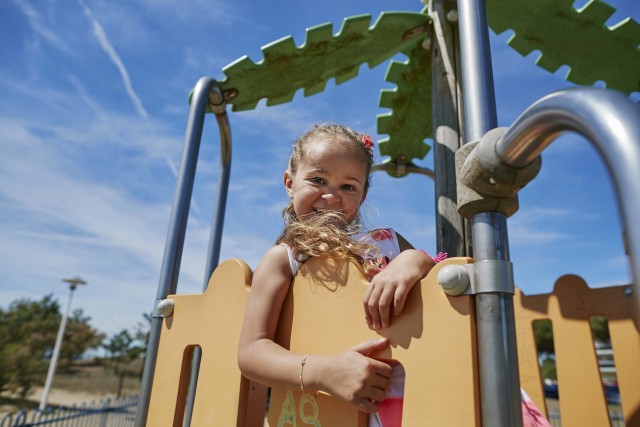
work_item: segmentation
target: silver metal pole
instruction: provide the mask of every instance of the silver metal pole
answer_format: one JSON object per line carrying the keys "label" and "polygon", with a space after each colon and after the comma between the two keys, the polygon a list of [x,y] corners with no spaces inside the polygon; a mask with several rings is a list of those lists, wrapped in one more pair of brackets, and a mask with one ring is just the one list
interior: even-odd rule
{"label": "silver metal pole", "polygon": [[60,353],[67,321],[71,306],[73,293],[77,286],[86,284],[86,282],[79,278],[71,278],[69,279],[63,279],[62,281],[69,284],[69,295],[65,311],[62,317],[49,366],[44,388],[39,406],[41,412],[45,410],[47,406],[48,397],[55,373]]}
{"label": "silver metal pole", "polygon": [[210,93],[212,87],[217,84],[215,80],[209,77],[203,77],[197,83],[193,93],[180,166],[178,173],[176,189],[165,247],[164,255],[152,318],[150,334],[141,386],[139,404],[136,416],[135,427],[142,427],[146,425],[147,416],[160,335],[163,318],[157,314],[157,303],[168,295],[176,292],[178,277],[194,181],[197,162],[205,115]]}
{"label": "silver metal pole", "polygon": [[483,0],[459,0],[458,5],[459,27],[461,51],[463,94],[465,112],[465,128],[467,141],[479,140],[487,131],[497,127],[496,108],[488,30],[485,6]]}
{"label": "silver metal pole", "polygon": [[[481,407],[483,425],[495,427],[518,427],[522,425],[515,331],[515,319],[513,309],[513,295],[508,292],[490,292],[476,295],[476,316]],[[466,136],[468,142],[478,140],[487,132],[497,126],[496,109],[486,11],[483,0],[459,0],[459,23]],[[508,235],[505,216],[497,213],[480,213],[471,218],[473,253],[476,262],[487,260],[509,261]],[[476,277],[479,282],[487,280],[483,277]],[[501,278],[512,281],[512,278]]]}
{"label": "silver metal pole", "polygon": [[211,275],[219,263],[222,236],[231,168],[231,156],[232,152],[231,133],[229,121],[226,109],[224,97],[219,87],[217,85],[212,88],[209,97],[209,103],[215,115],[219,130],[220,136],[220,168],[216,196],[216,201],[214,213],[212,221],[208,252],[205,267],[205,275],[204,279],[203,290],[206,290]]}
{"label": "silver metal pole", "polygon": [[[516,341],[513,295],[505,292],[493,292],[491,293],[480,293],[475,296],[477,338],[481,403],[483,425],[501,427],[522,426],[521,399]],[[509,250],[506,217],[499,213],[479,213],[472,218],[472,239],[475,262],[487,260],[509,261]],[[476,278],[479,284],[487,279],[481,276]],[[502,280],[511,280],[511,288],[513,288],[512,277],[503,277]]]}
{"label": "silver metal pole", "polygon": [[602,157],[613,182],[626,237],[626,249],[630,258],[633,281],[636,286],[636,297],[640,316],[640,292],[638,288],[640,281],[640,223],[637,218],[640,207],[640,106],[617,92],[593,88],[575,88],[554,93],[542,98],[525,111],[511,126],[496,145],[496,152],[503,161],[513,166],[520,167],[528,164],[562,133],[569,131],[578,133],[590,141]]}

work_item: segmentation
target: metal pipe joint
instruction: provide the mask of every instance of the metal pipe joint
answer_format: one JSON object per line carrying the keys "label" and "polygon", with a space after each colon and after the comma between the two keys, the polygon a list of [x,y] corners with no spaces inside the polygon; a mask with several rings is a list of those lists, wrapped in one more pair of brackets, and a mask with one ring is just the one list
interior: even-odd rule
{"label": "metal pipe joint", "polygon": [[451,296],[468,295],[474,295],[484,293],[502,293],[515,294],[512,263],[505,260],[482,260],[470,264],[452,265],[448,265],[442,268],[438,273],[438,283],[446,294]]}
{"label": "metal pipe joint", "polygon": [[541,167],[541,157],[537,156],[532,161],[521,167],[512,166],[504,162],[496,151],[496,147],[503,135],[507,132],[507,128],[495,128],[486,133],[479,141],[471,142],[460,148],[456,153],[456,171],[458,191],[458,210],[460,214],[469,219],[474,215],[483,212],[496,212],[501,213],[508,217],[514,214],[519,208],[517,194],[522,188],[537,176]]}

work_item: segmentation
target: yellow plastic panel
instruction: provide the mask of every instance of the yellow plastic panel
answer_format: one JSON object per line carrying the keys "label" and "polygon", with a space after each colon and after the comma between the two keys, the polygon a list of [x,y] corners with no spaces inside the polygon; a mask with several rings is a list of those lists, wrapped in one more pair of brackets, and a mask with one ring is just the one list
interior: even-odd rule
{"label": "yellow plastic panel", "polygon": [[161,334],[147,421],[147,426],[182,426],[182,417],[189,378],[192,351],[195,346],[200,346],[202,354],[191,426],[263,426],[266,395],[266,388],[251,383],[241,375],[237,362],[237,349],[251,278],[250,268],[241,260],[229,260],[219,265],[212,275],[206,293],[194,295],[169,295],[175,304],[173,315],[164,320]]}
{"label": "yellow plastic panel", "polygon": [[[477,386],[474,315],[471,296],[447,297],[437,283],[437,273],[444,265],[469,263],[467,258],[452,258],[437,265],[423,281],[412,289],[402,315],[393,319],[390,327],[377,332],[369,329],[365,322],[362,300],[367,284],[356,265],[345,261],[312,259],[301,267],[285,303],[277,334],[278,342],[295,352],[316,354],[335,354],[370,338],[389,337],[391,347],[377,355],[380,359],[395,359],[403,365],[406,375],[403,415],[403,426],[480,426]],[[367,416],[351,406],[325,395],[301,394],[299,390],[279,390],[273,389],[268,419],[268,426],[315,425],[342,427],[366,425]],[[293,414],[296,421],[286,419]]]}
{"label": "yellow plastic panel", "polygon": [[514,299],[521,385],[540,409],[545,408],[532,325],[534,320],[551,319],[553,330],[560,398],[560,410],[563,427],[572,427],[609,425],[608,411],[602,385],[589,321],[592,316],[602,316],[609,319],[609,326],[626,426],[640,426],[640,342],[639,327],[635,324],[634,299],[629,292],[630,286],[620,286],[590,289],[580,277],[566,274],[557,280],[552,294],[525,296],[518,290]]}

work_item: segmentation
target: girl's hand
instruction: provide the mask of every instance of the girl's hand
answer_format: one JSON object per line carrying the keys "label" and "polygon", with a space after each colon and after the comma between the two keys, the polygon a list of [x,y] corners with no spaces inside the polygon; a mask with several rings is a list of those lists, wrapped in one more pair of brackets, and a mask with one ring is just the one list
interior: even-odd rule
{"label": "girl's hand", "polygon": [[309,356],[305,370],[309,368],[314,369],[312,375],[319,377],[319,389],[327,391],[330,395],[340,398],[356,406],[362,411],[369,413],[378,412],[381,401],[385,399],[390,380],[392,369],[388,364],[368,357],[368,355],[381,350],[388,346],[388,340],[385,338],[366,341],[349,349],[342,353],[332,357]]}
{"label": "girl's hand", "polygon": [[402,252],[383,269],[376,273],[370,281],[370,285],[365,292],[363,301],[366,321],[369,326],[376,330],[388,327],[390,322],[391,309],[395,315],[399,315],[402,311],[411,288],[426,275],[435,264],[432,258],[417,250],[411,249]]}

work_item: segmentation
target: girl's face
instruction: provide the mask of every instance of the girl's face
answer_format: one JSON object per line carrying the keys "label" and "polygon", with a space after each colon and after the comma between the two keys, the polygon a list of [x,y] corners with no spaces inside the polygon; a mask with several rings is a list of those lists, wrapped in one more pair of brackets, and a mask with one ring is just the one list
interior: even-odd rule
{"label": "girl's face", "polygon": [[306,149],[304,155],[300,161],[295,175],[289,170],[285,171],[284,180],[285,188],[292,200],[295,213],[301,219],[314,212],[333,211],[341,213],[345,218],[346,223],[350,224],[357,216],[359,208],[366,196],[366,187],[367,173],[366,164],[353,153],[346,149],[342,143],[326,139],[313,141]]}

